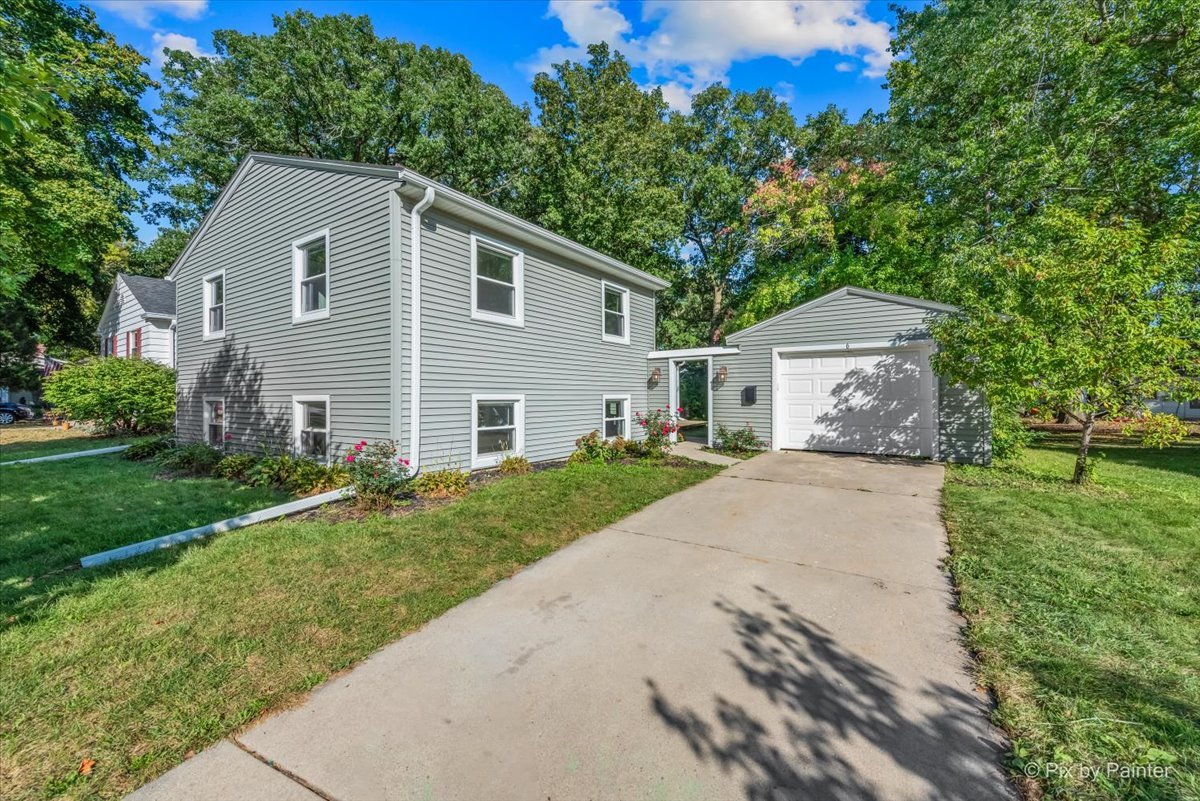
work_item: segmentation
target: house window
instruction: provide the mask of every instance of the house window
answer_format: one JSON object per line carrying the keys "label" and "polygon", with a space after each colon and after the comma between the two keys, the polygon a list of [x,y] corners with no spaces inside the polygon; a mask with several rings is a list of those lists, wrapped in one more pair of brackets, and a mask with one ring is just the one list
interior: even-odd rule
{"label": "house window", "polygon": [[225,300],[224,271],[205,276],[204,283],[204,299],[205,303],[204,332],[204,337],[223,337],[225,325]]}
{"label": "house window", "polygon": [[603,340],[628,344],[629,340],[628,310],[629,302],[629,290],[602,281],[603,313]]}
{"label": "house window", "polygon": [[471,235],[472,291],[472,318],[518,326],[523,326],[523,252]]}
{"label": "house window", "polygon": [[205,397],[204,402],[204,430],[205,442],[210,446],[219,448],[224,446],[226,429],[225,424],[225,402],[223,398],[213,398]]}
{"label": "house window", "polygon": [[294,286],[293,295],[293,316],[295,320],[315,319],[328,317],[329,313],[329,232],[327,230],[293,243]]}
{"label": "house window", "polygon": [[629,437],[630,423],[630,396],[626,395],[603,396],[603,425],[602,429],[605,440],[617,437]]}
{"label": "house window", "polygon": [[133,333],[133,347],[130,355],[141,358],[142,352],[142,329],[138,328]]}
{"label": "house window", "polygon": [[473,417],[472,452],[472,469],[497,465],[507,456],[523,453],[524,435],[524,396],[486,395],[473,395],[472,400]]}
{"label": "house window", "polygon": [[111,356],[113,352],[113,338],[110,336],[105,336],[101,342],[102,356],[107,357]]}
{"label": "house window", "polygon": [[298,396],[293,398],[294,414],[295,448],[298,455],[314,459],[324,464],[329,463],[329,443],[330,439],[329,416],[329,396]]}

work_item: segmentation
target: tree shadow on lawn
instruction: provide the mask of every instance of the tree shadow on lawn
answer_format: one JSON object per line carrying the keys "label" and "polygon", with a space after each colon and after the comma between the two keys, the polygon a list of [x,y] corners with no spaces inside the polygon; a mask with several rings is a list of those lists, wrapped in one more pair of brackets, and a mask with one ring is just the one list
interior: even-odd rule
{"label": "tree shadow on lawn", "polygon": [[[1140,446],[1139,438],[1108,434],[1093,437],[1092,455],[1101,454],[1104,463],[1133,466],[1200,477],[1200,438],[1190,437],[1182,443],[1167,448],[1159,449]],[[1039,440],[1036,446],[1074,457],[1079,448],[1079,436],[1075,434],[1056,434],[1046,435]]]}
{"label": "tree shadow on lawn", "polygon": [[[930,682],[918,692],[942,711],[931,715],[903,709],[902,689],[886,670],[843,647],[831,632],[801,616],[787,603],[763,587],[756,587],[762,607],[751,610],[720,597],[713,605],[729,616],[741,650],[726,652],[750,687],[764,694],[776,710],[783,729],[773,733],[768,723],[721,695],[716,695],[711,716],[672,703],[652,679],[647,679],[651,707],[668,729],[683,738],[697,759],[740,777],[746,801],[883,800],[928,791],[928,797],[951,801],[980,801],[1014,796],[996,768],[1001,757],[996,743],[986,741],[968,721],[982,721],[983,710],[977,700],[953,687]],[[868,768],[884,764],[903,773],[902,788],[882,781]]]}
{"label": "tree shadow on lawn", "polygon": [[[253,489],[215,478],[156,479],[154,463],[131,463],[115,455],[2,468],[0,493],[11,512],[0,517],[0,618],[13,622],[28,619],[63,598],[87,593],[98,579],[130,568],[163,567],[188,549],[178,547],[152,555],[122,562],[111,568],[72,569],[83,556],[204,525],[287,501],[288,495],[271,490]],[[263,443],[271,447],[290,440],[290,419],[286,412],[266,407],[262,401],[262,364],[252,358],[248,347],[240,348],[231,339],[199,369],[196,380],[179,394],[180,420],[201,419],[204,396],[222,396],[231,410],[238,412],[238,425],[261,436]],[[181,431],[200,427],[183,425]]]}

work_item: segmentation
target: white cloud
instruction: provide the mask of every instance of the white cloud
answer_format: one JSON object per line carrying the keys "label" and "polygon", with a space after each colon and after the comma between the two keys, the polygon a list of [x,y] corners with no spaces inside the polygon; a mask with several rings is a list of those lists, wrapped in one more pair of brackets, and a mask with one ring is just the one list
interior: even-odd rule
{"label": "white cloud", "polygon": [[857,67],[851,62],[843,62],[836,63],[834,69],[838,72],[846,73],[854,71]]}
{"label": "white cloud", "polygon": [[794,104],[795,98],[795,85],[787,81],[778,81],[774,87],[774,94],[780,100],[790,105]]}
{"label": "white cloud", "polygon": [[195,56],[211,58],[213,54],[203,51],[196,38],[176,33],[169,33],[155,32],[152,36],[154,44],[154,51],[151,57],[154,65],[161,68],[165,61],[164,48],[185,51]]}
{"label": "white cloud", "polygon": [[890,34],[888,23],[868,17],[864,2],[819,2],[760,0],[712,0],[703,3],[684,0],[644,0],[641,20],[653,27],[642,37],[631,36],[632,26],[612,0],[577,2],[550,0],[547,16],[560,19],[570,44],[541,48],[528,64],[534,73],[566,58],[582,60],[587,44],[604,40],[624,54],[632,64],[645,68],[652,84],[661,86],[675,108],[686,108],[690,95],[713,83],[726,81],[731,64],[766,57],[777,57],[798,64],[816,52],[827,51],[862,58],[865,76],[883,76],[892,59],[888,49]]}
{"label": "white cloud", "polygon": [[195,20],[201,18],[208,8],[208,0],[90,0],[90,4],[116,14],[126,21],[143,28],[150,28],[158,15],[164,14],[184,20]]}

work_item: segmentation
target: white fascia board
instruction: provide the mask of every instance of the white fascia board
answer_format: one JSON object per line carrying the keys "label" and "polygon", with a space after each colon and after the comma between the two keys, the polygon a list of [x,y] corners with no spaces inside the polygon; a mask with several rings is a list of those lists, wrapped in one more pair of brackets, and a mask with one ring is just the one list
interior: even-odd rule
{"label": "white fascia board", "polygon": [[714,356],[735,355],[740,353],[740,347],[730,347],[712,346],[714,347],[692,348],[656,351],[648,352],[647,360],[702,358]]}

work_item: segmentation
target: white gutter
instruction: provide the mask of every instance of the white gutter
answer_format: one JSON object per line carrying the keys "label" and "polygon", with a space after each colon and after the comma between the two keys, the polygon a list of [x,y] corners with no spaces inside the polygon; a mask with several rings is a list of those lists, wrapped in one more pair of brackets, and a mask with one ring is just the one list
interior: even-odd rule
{"label": "white gutter", "polygon": [[436,192],[433,186],[426,186],[423,198],[411,209],[411,286],[410,387],[410,471],[415,472],[419,469],[420,459],[421,374],[421,214],[434,202]]}
{"label": "white gutter", "polygon": [[80,558],[80,568],[89,568],[166,548],[219,533],[244,527],[304,511],[353,496],[354,490],[348,487],[293,501],[233,518],[124,546]]}

